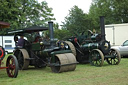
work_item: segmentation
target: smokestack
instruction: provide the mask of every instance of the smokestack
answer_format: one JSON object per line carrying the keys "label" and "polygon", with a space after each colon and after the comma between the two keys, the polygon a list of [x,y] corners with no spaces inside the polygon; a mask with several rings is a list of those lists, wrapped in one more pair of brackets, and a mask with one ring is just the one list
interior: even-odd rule
{"label": "smokestack", "polygon": [[100,16],[100,21],[101,33],[102,40],[106,40],[105,37],[105,29],[104,20],[104,16]]}
{"label": "smokestack", "polygon": [[53,22],[51,21],[48,22],[49,27],[50,39],[50,45],[51,43],[50,48],[54,48],[55,44],[54,46],[55,43],[54,38],[53,26]]}
{"label": "smokestack", "polygon": [[53,22],[51,21],[48,22],[49,28],[50,37],[51,41],[54,39],[53,26]]}

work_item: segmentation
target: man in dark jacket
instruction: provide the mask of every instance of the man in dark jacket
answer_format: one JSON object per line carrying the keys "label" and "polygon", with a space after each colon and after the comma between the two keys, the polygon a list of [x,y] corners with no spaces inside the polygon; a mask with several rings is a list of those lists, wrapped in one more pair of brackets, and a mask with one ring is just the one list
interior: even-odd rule
{"label": "man in dark jacket", "polygon": [[21,35],[19,40],[18,41],[17,46],[23,47],[24,45],[25,40],[23,35]]}

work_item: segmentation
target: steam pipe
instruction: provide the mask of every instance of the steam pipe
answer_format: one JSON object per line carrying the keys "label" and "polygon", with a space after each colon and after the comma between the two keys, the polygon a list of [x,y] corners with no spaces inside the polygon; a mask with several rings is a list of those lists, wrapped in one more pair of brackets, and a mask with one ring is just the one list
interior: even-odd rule
{"label": "steam pipe", "polygon": [[105,29],[104,20],[104,16],[100,16],[100,22],[101,34],[102,40],[106,40],[105,37]]}

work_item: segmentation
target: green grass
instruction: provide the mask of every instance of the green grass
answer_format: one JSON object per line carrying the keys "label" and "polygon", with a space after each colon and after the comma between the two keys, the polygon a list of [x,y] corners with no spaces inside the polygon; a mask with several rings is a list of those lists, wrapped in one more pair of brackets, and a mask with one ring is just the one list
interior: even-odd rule
{"label": "green grass", "polygon": [[76,69],[75,71],[59,73],[53,73],[49,67],[47,67],[43,69],[38,69],[32,68],[32,67],[27,70],[19,71],[19,74],[17,78],[9,78],[6,73],[6,69],[0,70],[0,85],[128,85],[128,58],[122,58],[122,59],[119,65],[109,65],[105,62],[103,66],[104,67],[99,67],[91,66],[88,64],[83,64],[85,65],[79,64],[78,64]]}

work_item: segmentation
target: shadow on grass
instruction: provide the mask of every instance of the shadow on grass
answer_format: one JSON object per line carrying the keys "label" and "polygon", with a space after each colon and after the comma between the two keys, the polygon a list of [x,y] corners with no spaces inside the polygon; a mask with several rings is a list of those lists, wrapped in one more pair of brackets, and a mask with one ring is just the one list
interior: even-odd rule
{"label": "shadow on grass", "polygon": [[50,73],[52,72],[50,68],[51,67],[48,67],[36,68],[33,66],[29,66],[28,69],[22,70],[18,70],[21,71],[41,71],[45,72]]}
{"label": "shadow on grass", "polygon": [[106,67],[111,66],[115,66],[117,65],[112,65],[107,63],[107,61],[104,61],[103,65],[101,66],[94,66],[89,63],[78,63],[78,65],[89,67],[89,66],[92,67]]}

